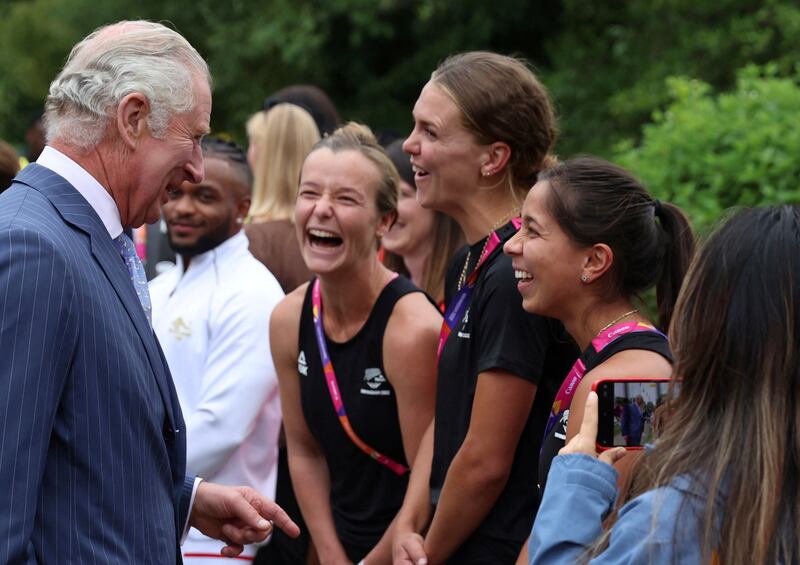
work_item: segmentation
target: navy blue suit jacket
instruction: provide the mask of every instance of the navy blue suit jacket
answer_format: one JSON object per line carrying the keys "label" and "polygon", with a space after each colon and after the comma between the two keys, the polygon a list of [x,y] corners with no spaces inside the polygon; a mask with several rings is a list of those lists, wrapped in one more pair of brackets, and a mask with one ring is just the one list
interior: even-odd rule
{"label": "navy blue suit jacket", "polygon": [[164,357],[141,307],[123,261],[100,218],[73,186],[50,170],[32,163],[23,170],[9,189],[0,196],[0,563],[105,564],[179,563],[178,541],[188,513],[193,478],[185,475],[185,432],[179,404]]}

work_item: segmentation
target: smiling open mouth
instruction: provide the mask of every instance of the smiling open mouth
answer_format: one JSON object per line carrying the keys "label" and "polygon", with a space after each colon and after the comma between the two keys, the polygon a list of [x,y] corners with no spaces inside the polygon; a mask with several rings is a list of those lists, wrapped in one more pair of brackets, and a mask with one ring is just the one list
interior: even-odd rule
{"label": "smiling open mouth", "polygon": [[412,169],[415,175],[415,178],[422,178],[428,175],[429,173],[425,170],[415,165],[412,165]]}
{"label": "smiling open mouth", "polygon": [[521,281],[532,280],[534,276],[530,273],[526,271],[520,270],[515,270],[514,273],[516,279]]}
{"label": "smiling open mouth", "polygon": [[330,231],[318,229],[309,229],[307,232],[310,244],[315,247],[334,248],[340,246],[343,242],[342,238]]}

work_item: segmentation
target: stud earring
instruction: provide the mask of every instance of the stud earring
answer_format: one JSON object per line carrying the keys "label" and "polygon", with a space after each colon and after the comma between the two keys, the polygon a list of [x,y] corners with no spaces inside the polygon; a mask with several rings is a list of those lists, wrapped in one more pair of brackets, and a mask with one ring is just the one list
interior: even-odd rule
{"label": "stud earring", "polygon": [[580,279],[583,283],[587,283],[588,281],[589,280],[587,275],[583,274],[584,275],[581,275]]}
{"label": "stud earring", "polygon": [[491,174],[490,171],[486,170],[482,171],[482,176],[486,177],[490,175]]}
{"label": "stud earring", "polygon": [[236,223],[240,225],[243,224],[243,218],[239,217],[236,218]]}

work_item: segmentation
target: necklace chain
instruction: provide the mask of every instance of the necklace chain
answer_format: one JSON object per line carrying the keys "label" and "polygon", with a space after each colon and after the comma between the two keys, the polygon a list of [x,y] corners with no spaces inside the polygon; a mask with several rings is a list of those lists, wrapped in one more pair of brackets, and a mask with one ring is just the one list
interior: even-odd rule
{"label": "necklace chain", "polygon": [[[502,225],[508,222],[516,213],[516,207],[506,214],[492,226],[486,237],[486,240],[478,257],[477,264],[479,264],[482,260],[489,243],[492,233]],[[460,291],[466,280],[467,276],[467,272],[471,257],[471,249],[469,249],[459,277],[458,282],[457,290]]]}
{"label": "necklace chain", "polygon": [[639,312],[638,308],[629,311],[619,316],[613,320],[605,326],[598,331],[597,334],[600,334],[624,318],[628,316]]}

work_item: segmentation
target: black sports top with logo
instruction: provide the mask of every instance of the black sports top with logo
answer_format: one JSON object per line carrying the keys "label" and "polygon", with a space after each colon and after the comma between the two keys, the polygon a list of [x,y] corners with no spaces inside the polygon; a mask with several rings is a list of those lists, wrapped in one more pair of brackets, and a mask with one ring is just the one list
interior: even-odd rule
{"label": "black sports top with logo", "polygon": [[[430,482],[432,504],[436,505],[449,467],[466,436],[479,372],[502,369],[537,385],[536,396],[517,447],[508,481],[493,507],[473,536],[518,542],[520,546],[529,534],[539,504],[532,480],[537,470],[539,449],[545,425],[558,385],[577,357],[578,350],[559,322],[525,312],[522,307],[522,299],[517,289],[510,256],[504,255],[500,244],[485,262],[478,276],[469,306],[458,325],[454,327],[444,347],[439,363],[433,461]],[[458,281],[468,249],[467,245],[456,253],[447,273],[445,284],[445,300],[448,305],[457,292]],[[496,231],[502,242],[508,240],[517,230],[509,223]],[[482,240],[471,246],[470,272],[486,241]],[[504,410],[504,406],[496,406],[495,410]],[[458,559],[466,558],[459,552]]]}
{"label": "black sports top with logo", "polygon": [[[330,502],[337,534],[351,560],[357,563],[377,544],[402,504],[408,480],[408,474],[401,477],[363,452],[345,433],[335,412],[323,371],[312,318],[311,282],[303,304],[300,324],[298,368],[303,413],[309,429],[318,442],[327,462],[331,484]],[[395,391],[386,377],[383,362],[383,340],[386,327],[396,302],[407,294],[420,291],[406,278],[398,276],[381,291],[366,322],[354,337],[342,344],[325,338],[345,408],[354,431],[368,445],[397,462],[407,466],[400,429]]]}
{"label": "black sports top with logo", "polygon": [[[659,332],[651,331],[637,331],[622,335],[597,352],[591,343],[581,355],[581,359],[586,367],[585,375],[615,354],[627,350],[643,350],[652,351],[661,355],[672,364],[673,358],[666,337]],[[543,439],[538,472],[539,482],[538,487],[540,499],[543,495],[550,467],[553,459],[561,448],[565,445],[570,406],[566,406],[558,415],[558,420],[547,436]]]}

